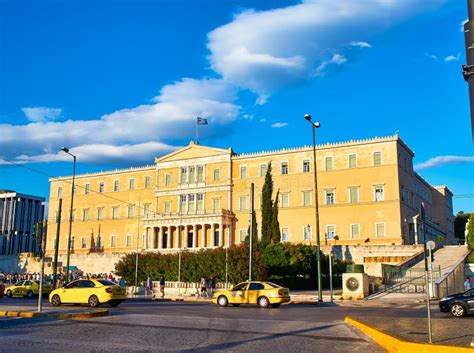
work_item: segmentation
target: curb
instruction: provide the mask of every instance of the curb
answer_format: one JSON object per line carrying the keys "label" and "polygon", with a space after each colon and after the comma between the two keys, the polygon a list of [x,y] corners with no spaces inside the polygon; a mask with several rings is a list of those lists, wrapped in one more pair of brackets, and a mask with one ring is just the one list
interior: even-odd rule
{"label": "curb", "polygon": [[105,316],[109,315],[109,310],[104,309],[98,311],[82,313],[63,313],[51,314],[34,312],[18,311],[0,311],[0,316],[14,317],[35,318],[53,318],[61,320],[82,320],[97,317]]}
{"label": "curb", "polygon": [[369,325],[365,324],[350,317],[345,317],[344,321],[349,324],[357,328],[385,349],[390,353],[411,353],[409,352],[418,353],[473,353],[474,349],[466,347],[462,347],[422,343],[417,343],[403,340],[389,334],[382,330],[377,329]]}

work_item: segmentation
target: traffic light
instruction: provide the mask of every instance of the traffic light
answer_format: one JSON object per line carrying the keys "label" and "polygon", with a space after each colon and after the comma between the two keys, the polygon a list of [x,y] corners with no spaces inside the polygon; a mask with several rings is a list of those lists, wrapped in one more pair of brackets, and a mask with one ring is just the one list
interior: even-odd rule
{"label": "traffic light", "polygon": [[434,261],[434,251],[431,251],[430,254],[431,254],[431,258],[430,259],[432,264]]}

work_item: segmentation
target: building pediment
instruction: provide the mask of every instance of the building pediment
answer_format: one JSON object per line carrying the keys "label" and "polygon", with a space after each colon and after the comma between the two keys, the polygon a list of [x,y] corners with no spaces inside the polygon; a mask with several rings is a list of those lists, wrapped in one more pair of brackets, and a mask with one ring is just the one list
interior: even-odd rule
{"label": "building pediment", "polygon": [[156,163],[170,162],[184,160],[204,158],[211,157],[219,156],[230,155],[232,152],[231,148],[227,149],[222,149],[195,144],[192,140],[189,145],[164,156],[155,159]]}

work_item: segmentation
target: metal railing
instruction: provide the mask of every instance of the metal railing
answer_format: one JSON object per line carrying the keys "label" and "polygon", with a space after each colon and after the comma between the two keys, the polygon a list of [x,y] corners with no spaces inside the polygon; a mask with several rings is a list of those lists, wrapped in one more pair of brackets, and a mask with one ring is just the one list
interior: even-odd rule
{"label": "metal railing", "polygon": [[440,298],[445,297],[449,295],[460,293],[464,291],[464,265],[465,259],[469,253],[467,253],[466,256],[462,257],[456,264],[447,269],[447,270],[444,274],[434,281],[434,293],[436,297]]}

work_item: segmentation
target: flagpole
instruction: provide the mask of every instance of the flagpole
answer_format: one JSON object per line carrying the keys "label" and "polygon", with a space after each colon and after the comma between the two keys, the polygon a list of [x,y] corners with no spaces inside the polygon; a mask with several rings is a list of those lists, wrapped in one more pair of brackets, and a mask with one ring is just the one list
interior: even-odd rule
{"label": "flagpole", "polygon": [[198,139],[198,127],[199,125],[198,118],[196,118],[196,144],[199,144]]}

